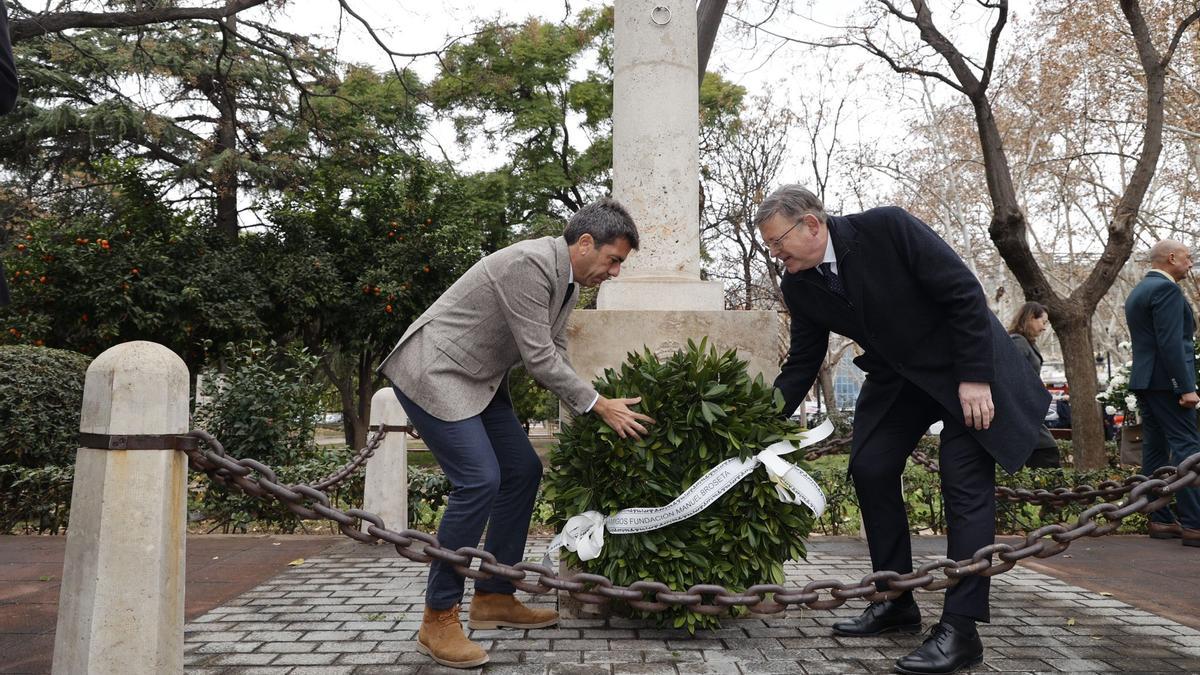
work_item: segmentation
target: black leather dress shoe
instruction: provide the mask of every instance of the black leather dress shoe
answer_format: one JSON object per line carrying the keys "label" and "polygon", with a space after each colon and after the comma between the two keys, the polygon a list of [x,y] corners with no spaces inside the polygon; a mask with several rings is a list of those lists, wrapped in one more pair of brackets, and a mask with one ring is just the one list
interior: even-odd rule
{"label": "black leather dress shoe", "polygon": [[919,632],[921,625],[921,617],[919,607],[914,603],[902,606],[892,601],[872,603],[858,618],[835,623],[832,628],[835,635],[858,637],[871,636],[895,631],[909,633]]}
{"label": "black leather dress shoe", "polygon": [[931,628],[929,636],[920,647],[897,661],[894,671],[908,675],[945,675],[976,666],[983,662],[983,645],[977,632],[969,635],[947,623],[941,622]]}

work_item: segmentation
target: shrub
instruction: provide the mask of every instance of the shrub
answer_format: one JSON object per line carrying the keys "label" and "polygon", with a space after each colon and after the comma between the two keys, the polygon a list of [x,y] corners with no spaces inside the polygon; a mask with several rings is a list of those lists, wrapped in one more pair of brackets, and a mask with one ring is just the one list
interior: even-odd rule
{"label": "shrub", "polygon": [[0,534],[17,533],[21,534],[38,533],[57,534],[67,526],[74,473],[74,464],[50,465],[39,468],[28,468],[13,464],[0,465]]}
{"label": "shrub", "polygon": [[[449,481],[441,471],[423,469],[410,466],[408,470],[408,494],[407,501],[410,526],[414,529],[434,529],[437,525],[449,494],[452,488]],[[390,524],[391,529],[401,529]]]}
{"label": "shrub", "polygon": [[[281,350],[272,344],[245,343],[227,348],[224,360],[226,370],[218,374],[215,370],[205,371],[203,395],[212,399],[196,409],[195,424],[213,434],[233,457],[256,459],[277,471],[282,481],[299,482],[319,480],[329,463],[321,459],[327,452],[317,447],[314,440],[316,418],[320,410],[320,388],[314,384],[315,359],[300,349]],[[213,518],[224,531],[244,531],[251,521],[268,521],[286,532],[293,531],[300,521],[276,501],[259,500],[225,487],[205,489],[205,477],[196,489],[200,494],[197,505],[206,518]],[[308,476],[305,467],[317,473]]]}
{"label": "shrub", "polygon": [[[609,515],[623,508],[661,506],[669,503],[711,468],[729,457],[748,458],[777,440],[799,438],[799,427],[779,414],[784,404],[773,388],[760,377],[750,379],[745,364],[732,350],[721,354],[689,341],[688,347],[663,361],[651,353],[630,354],[618,373],[610,369],[595,383],[600,393],[608,397],[642,397],[641,409],[658,421],[641,440],[621,439],[594,414],[578,417],[560,434],[544,495],[554,505],[553,524],[560,528],[569,517],[591,509]],[[568,564],[608,576],[615,584],[628,585],[639,580],[658,580],[679,591],[703,582],[740,590],[757,583],[784,582],[783,562],[806,556],[805,539],[813,525],[813,514],[806,508],[781,502],[760,468],[695,517],[642,534],[607,535],[601,556],[582,563],[574,553],[563,552]],[[719,620],[678,607],[655,617],[689,629],[717,625]],[[799,462],[799,453],[788,458]]]}
{"label": "shrub", "polygon": [[84,379],[90,359],[82,354],[64,350],[25,346],[0,346],[0,464],[11,464],[27,468],[72,465],[77,446]]}

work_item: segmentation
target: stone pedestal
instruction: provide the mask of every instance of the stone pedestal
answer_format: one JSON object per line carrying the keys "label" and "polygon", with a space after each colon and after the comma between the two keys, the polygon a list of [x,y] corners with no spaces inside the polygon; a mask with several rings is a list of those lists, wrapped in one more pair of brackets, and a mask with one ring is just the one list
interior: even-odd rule
{"label": "stone pedestal", "polygon": [[[138,674],[183,673],[183,641],[187,466],[185,453],[172,450],[122,450],[78,449],[54,649],[53,673]],[[183,361],[166,347],[150,342],[129,342],[109,349],[94,360],[87,371],[80,427],[82,432],[117,435],[180,434],[188,431],[188,371]]]}
{"label": "stone pedestal", "polygon": [[[662,357],[686,347],[689,337],[697,342],[706,337],[719,350],[733,348],[748,362],[751,375],[760,373],[770,382],[778,372],[778,320],[774,311],[724,311],[724,289],[721,282],[701,280],[699,224],[699,98],[698,93],[696,3],[691,0],[615,0],[614,7],[613,194],[628,209],[639,229],[640,247],[623,266],[621,276],[600,286],[595,310],[573,312],[568,329],[568,355],[577,374],[589,380],[624,362],[627,352],[648,349]],[[560,612],[565,618],[595,616],[603,611],[574,601],[560,593]]]}
{"label": "stone pedestal", "polygon": [[[686,347],[689,338],[698,343],[704,338],[719,351],[736,349],[740,358],[747,361],[751,377],[761,373],[767,382],[773,381],[778,372],[778,317],[773,311],[672,311],[650,310],[578,310],[572,313],[568,327],[568,356],[576,372],[583,378],[591,380],[603,374],[604,368],[615,368],[624,361],[628,352],[641,351],[647,347],[661,358]],[[559,612],[564,619],[607,617],[603,607],[579,603],[565,593],[559,593]],[[567,574],[577,571],[560,564],[560,573]]]}
{"label": "stone pedestal", "polygon": [[568,356],[576,372],[588,381],[602,374],[604,369],[618,366],[630,351],[640,351],[647,347],[662,359],[685,347],[689,338],[698,343],[704,338],[719,351],[736,349],[740,358],[747,361],[751,377],[760,373],[770,383],[779,372],[778,316],[772,311],[578,310],[572,313],[568,327]]}
{"label": "stone pedestal", "polygon": [[[407,434],[397,431],[390,431],[367,463],[364,490],[364,509],[380,516],[389,529],[400,530],[408,527],[407,498],[408,488],[407,465]],[[379,389],[372,397],[370,425],[376,428],[380,425],[408,425],[408,419],[392,387]],[[363,521],[361,529],[365,532],[370,523]]]}

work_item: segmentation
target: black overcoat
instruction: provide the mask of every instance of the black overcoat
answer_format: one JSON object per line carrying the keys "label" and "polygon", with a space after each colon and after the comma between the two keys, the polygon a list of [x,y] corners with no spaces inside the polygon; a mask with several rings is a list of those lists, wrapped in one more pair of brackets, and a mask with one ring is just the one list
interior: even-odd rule
{"label": "black overcoat", "polygon": [[781,287],[791,318],[791,346],[775,385],[783,394],[787,411],[795,410],[811,387],[828,348],[830,331],[855,340],[865,352],[853,361],[867,374],[856,405],[851,460],[888,412],[906,380],[926,392],[957,420],[963,420],[958,394],[959,382],[989,382],[996,414],[989,430],[970,432],[1009,473],[1020,469],[1031,453],[1051,397],[1014,348],[1005,330],[989,309],[981,285],[959,257],[930,227],[899,207],[886,207],[844,217],[830,216],[828,226],[847,299],[830,292],[820,271],[813,269],[783,276]]}

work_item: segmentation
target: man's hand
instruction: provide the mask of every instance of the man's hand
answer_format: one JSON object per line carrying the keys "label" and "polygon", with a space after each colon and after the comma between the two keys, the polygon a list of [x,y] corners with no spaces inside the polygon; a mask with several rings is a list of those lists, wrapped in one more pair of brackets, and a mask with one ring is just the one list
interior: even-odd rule
{"label": "man's hand", "polygon": [[1195,390],[1184,394],[1179,398],[1179,406],[1189,409],[1196,409],[1199,404],[1200,406],[1200,394],[1199,396]]}
{"label": "man's hand", "polygon": [[963,412],[964,422],[967,426],[979,430],[989,429],[994,416],[994,408],[989,383],[983,382],[960,382],[958,393]]}
{"label": "man's hand", "polygon": [[653,419],[646,415],[631,410],[628,406],[638,404],[642,397],[617,399],[610,399],[600,396],[591,410],[598,414],[607,425],[617,432],[621,438],[633,437],[640,440],[642,434],[646,434],[647,430],[638,422],[655,423]]}

